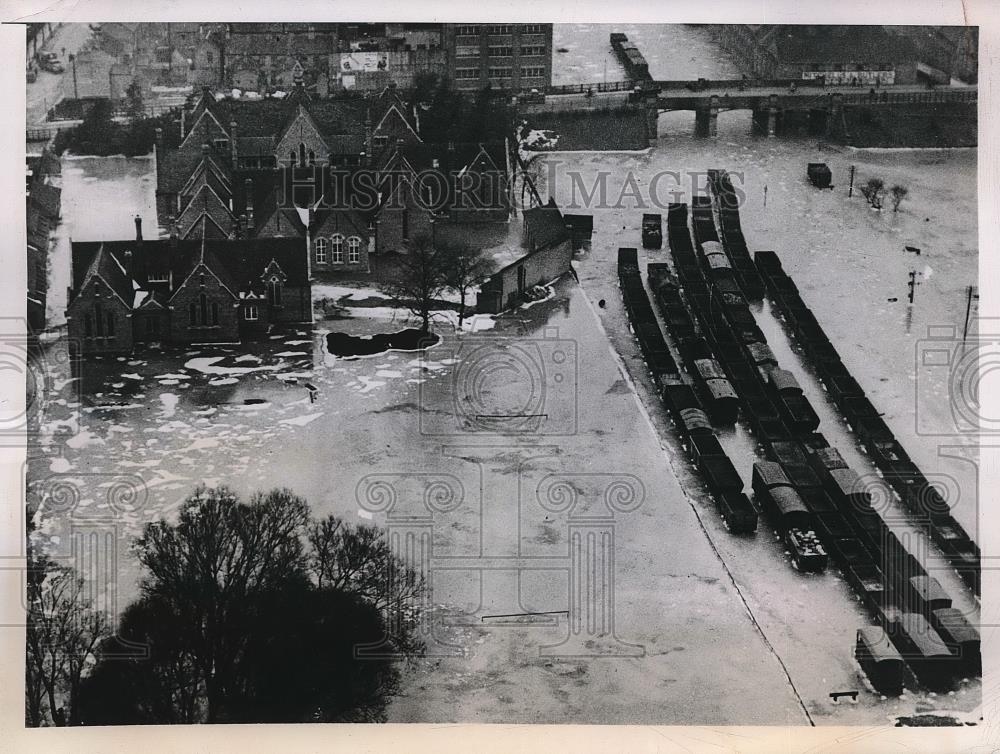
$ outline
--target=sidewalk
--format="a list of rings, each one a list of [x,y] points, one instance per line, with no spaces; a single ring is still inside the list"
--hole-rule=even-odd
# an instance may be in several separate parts
[[[64,73],[56,74],[39,69],[36,82],[27,84],[26,114],[26,124],[30,126],[44,123],[47,110],[62,98],[64,77],[73,75],[68,55],[77,53],[85,44],[92,33],[87,23],[67,23],[59,26],[39,51],[52,51],[57,53],[61,62],[66,69]]]

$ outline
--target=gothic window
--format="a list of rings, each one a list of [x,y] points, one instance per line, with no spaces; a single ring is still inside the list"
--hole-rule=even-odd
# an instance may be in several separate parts
[[[299,159],[298,163],[299,167],[304,167],[306,164],[306,151],[304,143],[299,143]]]
[[[218,302],[212,302],[211,308],[212,312],[212,325],[219,325],[219,306]]]
[[[199,320],[200,324],[205,325],[209,323],[208,314],[208,300],[206,295],[203,293],[199,295]]]
[[[282,306],[282,285],[280,279],[276,277],[274,277],[269,280],[267,287],[268,301],[273,306]]]
[[[91,314],[86,314],[84,320],[85,337],[89,338],[93,336],[93,318]]]
[[[197,305],[192,301],[189,305],[189,327],[194,327],[198,325],[197,316]]]

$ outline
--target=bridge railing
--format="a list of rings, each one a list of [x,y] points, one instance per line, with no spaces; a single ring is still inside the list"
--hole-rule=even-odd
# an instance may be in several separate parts
[[[591,100],[585,103],[578,101],[548,101],[544,103],[521,104],[518,111],[525,114],[564,113],[586,113],[631,112],[646,111],[643,103],[631,103],[624,99],[617,98],[595,101]]]
[[[848,93],[842,94],[842,103],[846,105],[879,104],[923,104],[963,102],[974,103],[978,101],[978,90],[967,90],[951,91],[942,89],[917,92],[895,92],[883,90],[874,94],[868,93]]]
[[[632,91],[636,85],[636,82],[629,80],[618,81],[591,83],[559,85],[553,85],[546,88],[545,94],[549,95],[572,94],[584,94],[590,91],[596,93],[626,91]]]

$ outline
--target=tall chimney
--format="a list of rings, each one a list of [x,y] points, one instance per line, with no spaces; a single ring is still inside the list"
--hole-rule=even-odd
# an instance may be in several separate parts
[[[136,215],[134,219],[135,226],[136,230],[136,242],[140,244],[143,240],[142,233],[142,219],[140,215]]]
[[[180,135],[182,142],[185,135],[186,120],[187,106],[185,103],[185,106],[181,108],[180,119]]]
[[[170,244],[172,247],[176,247],[179,235],[177,220],[175,216],[171,215],[168,218],[168,228]]]
[[[155,145],[158,150],[163,150],[163,132],[162,128],[158,127],[155,130]]]
[[[235,120],[230,121],[230,137],[231,155],[232,165],[235,170],[237,167],[237,160],[238,156],[237,151],[237,143],[236,139],[237,135],[237,124]]]
[[[134,273],[133,252],[127,249],[124,253],[125,268],[127,277],[130,283],[135,279]]]
[[[253,187],[252,179],[248,178],[244,180],[244,188],[246,207],[246,227],[248,231],[254,229]]]

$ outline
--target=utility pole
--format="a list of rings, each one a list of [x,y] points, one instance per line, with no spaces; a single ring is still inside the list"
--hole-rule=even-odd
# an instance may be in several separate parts
[[[917,284],[916,277],[918,273],[914,270],[909,271],[909,280],[908,285],[909,291],[908,296],[908,300],[910,304],[914,304],[914,298],[915,288]]]
[[[74,93],[74,99],[79,101],[77,78],[76,55],[72,53],[69,57],[72,66],[72,70]]]
[[[763,207],[766,208],[767,203],[767,199],[768,189],[767,185],[765,184],[764,188],[764,192]]]
[[[850,199],[853,194],[853,189],[856,167],[853,163],[850,167],[849,176],[849,191],[848,195]]]
[[[967,288],[967,303],[963,333],[963,344],[966,342],[971,311],[971,305],[974,297],[978,301],[978,294],[974,294],[975,287],[970,284]]]

